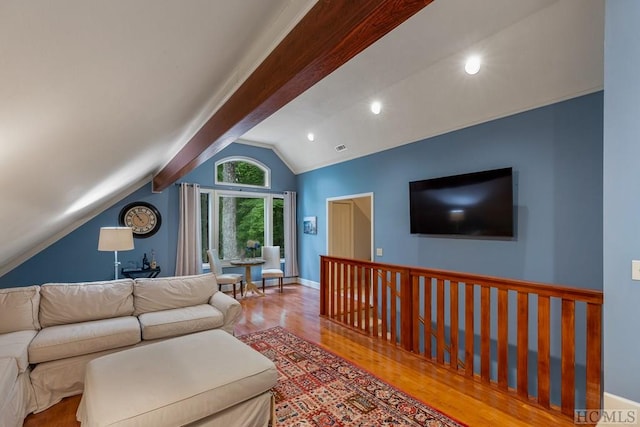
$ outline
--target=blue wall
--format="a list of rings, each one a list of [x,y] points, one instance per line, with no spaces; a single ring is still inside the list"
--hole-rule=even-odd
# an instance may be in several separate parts
[[[604,152],[604,287],[605,295],[604,318],[604,390],[615,395],[640,402],[640,344],[637,338],[637,328],[640,323],[640,282],[631,281],[631,260],[640,258],[640,192],[633,186],[640,181],[640,168],[637,163],[640,158],[640,87],[637,70],[640,65],[640,2],[633,0],[606,1],[605,42]]]
[[[326,198],[369,192],[374,192],[374,246],[383,249],[384,256],[375,258],[380,262],[438,268],[596,289],[602,289],[602,170],[603,92],[589,95],[471,127],[351,161],[301,174],[298,178],[298,216],[318,215],[318,235],[299,235],[301,277],[319,282],[319,255],[326,253]],[[515,199],[517,206],[517,237],[512,240],[487,240],[420,236],[409,234],[408,183],[415,180],[497,168],[513,167],[515,175]]]
[[[55,282],[75,282],[113,279],[114,252],[97,252],[98,236],[100,227],[118,225],[119,211],[127,204],[134,201],[146,201],[156,206],[162,215],[162,226],[154,236],[144,239],[134,239],[135,250],[119,252],[119,260],[124,267],[131,261],[140,264],[144,253],[150,256],[151,250],[155,250],[157,263],[162,269],[161,277],[174,275],[177,240],[178,214],[178,186],[172,185],[161,193],[152,193],[150,183],[111,207],[0,278],[0,288]],[[214,187],[214,163],[219,159],[230,156],[243,156],[256,158],[272,170],[272,191],[279,192],[287,190],[296,191],[296,177],[272,150],[241,144],[231,144],[211,159],[184,177],[181,181],[199,184],[204,187]]]

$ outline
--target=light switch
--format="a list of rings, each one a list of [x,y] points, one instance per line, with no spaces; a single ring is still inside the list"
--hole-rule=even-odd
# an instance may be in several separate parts
[[[640,281],[640,260],[632,260],[632,280],[636,280]]]
[[[381,248],[376,248],[376,256],[383,256],[383,249]]]

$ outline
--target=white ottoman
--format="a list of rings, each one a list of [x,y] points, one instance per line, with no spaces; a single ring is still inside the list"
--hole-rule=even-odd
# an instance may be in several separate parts
[[[184,336],[100,357],[88,363],[86,371],[84,392],[76,415],[83,427],[106,426],[163,426],[172,427],[190,424],[201,426],[267,426],[271,413],[271,389],[277,382],[277,370],[270,360],[224,331],[213,330]]]

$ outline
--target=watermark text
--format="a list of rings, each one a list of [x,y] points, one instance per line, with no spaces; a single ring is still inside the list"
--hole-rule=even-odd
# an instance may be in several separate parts
[[[635,409],[596,409],[592,410],[582,409],[576,409],[574,412],[574,424],[595,424],[597,423],[623,425],[636,425],[638,421],[638,411]]]

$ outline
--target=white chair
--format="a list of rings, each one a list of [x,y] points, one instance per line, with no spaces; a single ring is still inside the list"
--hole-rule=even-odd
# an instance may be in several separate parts
[[[280,268],[280,246],[264,246],[262,249],[262,258],[266,261],[262,266],[262,286],[263,294],[265,291],[265,279],[279,278],[279,284],[280,292],[283,292],[283,284],[284,272]]]
[[[222,265],[218,256],[216,249],[207,250],[211,273],[215,275],[220,291],[222,285],[232,285],[233,289],[233,297],[236,298],[236,284],[240,284],[240,293],[243,297],[243,278],[242,274],[225,274],[222,269]]]

